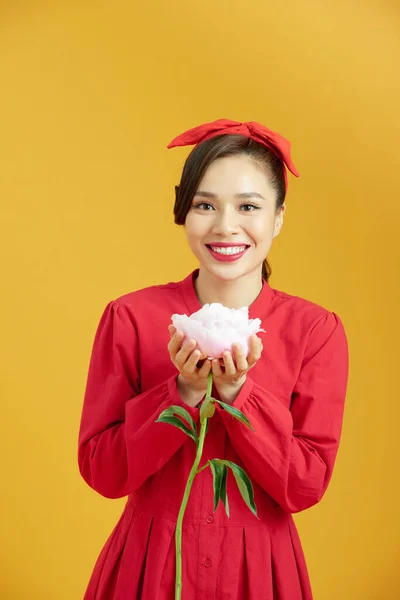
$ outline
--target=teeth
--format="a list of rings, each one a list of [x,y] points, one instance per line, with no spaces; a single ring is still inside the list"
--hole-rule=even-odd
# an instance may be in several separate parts
[[[237,254],[245,250],[246,246],[227,247],[225,248],[221,247],[217,247],[211,246],[211,247],[213,251],[221,254],[230,255]]]

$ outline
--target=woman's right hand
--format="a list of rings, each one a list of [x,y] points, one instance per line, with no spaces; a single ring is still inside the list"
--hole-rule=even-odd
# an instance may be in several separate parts
[[[187,340],[182,344],[184,336],[180,331],[179,333],[171,323],[168,327],[171,338],[168,347],[171,360],[180,373],[178,380],[178,388],[180,383],[181,390],[186,396],[185,401],[192,406],[196,406],[203,397],[207,390],[208,376],[211,370],[211,360],[205,359],[202,365],[198,366],[199,361],[201,361],[202,357],[200,350],[196,349],[196,340]]]

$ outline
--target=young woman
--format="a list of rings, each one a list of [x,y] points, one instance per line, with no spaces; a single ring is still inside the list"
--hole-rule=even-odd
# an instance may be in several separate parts
[[[321,306],[269,287],[270,267],[265,258],[283,223],[287,183],[286,168],[298,175],[289,155],[290,145],[284,138],[259,124],[220,120],[186,131],[168,146],[195,145],[186,161],[176,194],[175,223],[185,226],[189,246],[200,266],[183,280],[137,290],[109,303],[100,321],[93,346],[79,436],[79,467],[84,480],[105,498],[129,497],[123,514],[99,556],[85,594],[85,600],[173,600],[175,577],[174,527],[196,449],[191,439],[173,426],[155,422],[162,411],[173,404],[185,407],[195,420],[199,419],[199,404],[206,393],[208,372],[214,372],[214,396],[237,407],[247,416],[256,431],[250,430],[219,408],[209,424],[202,461],[221,457],[243,466],[252,481],[259,520],[247,509],[233,480],[228,478],[229,520],[221,503],[214,514],[212,474],[207,468],[195,478],[183,525],[183,600],[312,600],[312,593],[304,557],[292,515],[320,502],[331,478],[340,439],[348,373],[348,354],[346,336],[339,317]],[[193,340],[182,343],[182,335],[170,325],[172,313],[191,314],[210,302],[219,302],[230,308],[249,306],[249,318],[260,318],[266,332],[253,337],[248,357],[235,348],[218,361],[202,360]]]

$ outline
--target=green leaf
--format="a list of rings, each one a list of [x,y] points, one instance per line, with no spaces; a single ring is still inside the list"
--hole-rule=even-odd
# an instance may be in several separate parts
[[[244,414],[238,409],[234,407],[219,400],[215,400],[219,404],[230,414],[235,418],[251,429],[253,432],[254,430],[250,422]]]
[[[228,518],[230,517],[230,513],[227,492],[227,479],[228,469],[226,465],[222,465],[223,471],[220,488],[220,497],[225,507],[225,510]]]
[[[208,419],[212,417],[214,415],[215,411],[215,403],[213,402],[212,402],[207,403],[203,409],[203,405],[200,410],[200,419],[203,420],[206,418]]]
[[[175,416],[163,415],[164,411],[156,421],[157,422],[161,422],[170,424],[175,426],[191,437],[196,444],[196,446],[198,442],[197,435],[182,422],[179,418]]]
[[[183,418],[189,425],[191,429],[195,432],[196,432],[196,428],[193,419],[189,413],[186,409],[182,407],[177,405],[172,405],[174,406],[168,407],[173,410],[173,414],[176,414]],[[168,410],[170,409],[165,409]]]
[[[243,469],[234,463],[230,461],[222,460],[218,459],[220,463],[224,464],[231,468],[232,472],[234,476],[240,492],[245,502],[248,507],[256,517],[258,517],[256,507],[254,500],[254,492],[252,484],[249,478]]]
[[[210,403],[210,399],[206,397],[205,397],[201,404],[200,409],[200,419],[201,423],[204,419],[202,417],[205,409],[208,405]]]
[[[216,460],[211,460],[210,465],[213,476],[214,498],[214,512],[217,508],[220,497],[221,483],[225,466],[221,464]]]
[[[203,402],[200,408],[200,420],[201,424],[205,419],[211,418],[214,414],[215,410],[215,405],[213,399],[210,398],[212,397],[206,397]]]
[[[170,406],[162,412],[159,416],[160,419],[160,417],[169,416],[173,416],[173,408],[174,407]]]

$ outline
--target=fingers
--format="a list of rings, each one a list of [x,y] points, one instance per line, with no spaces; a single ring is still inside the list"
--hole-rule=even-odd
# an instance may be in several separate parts
[[[249,367],[245,352],[242,347],[241,344],[234,344],[233,346],[233,350],[237,369],[239,372],[243,372],[247,371]]]
[[[179,351],[175,357],[175,362],[181,372],[185,367],[185,371],[194,373],[194,369],[201,355],[200,350],[196,350],[193,352],[196,346],[195,340],[187,340]]]
[[[255,365],[258,360],[260,359],[263,348],[262,340],[256,336],[258,335],[253,335],[250,337],[249,352],[247,359],[248,364],[250,368]]]
[[[225,369],[226,376],[227,375],[234,375],[236,372],[236,368],[231,352],[227,351],[223,353],[223,358]]]
[[[198,370],[197,365],[201,357],[201,350],[195,349],[196,342],[193,340],[188,340],[183,345],[180,351],[176,354],[175,363],[180,371],[184,375],[195,375],[201,378],[206,378],[211,368],[211,363],[209,360],[205,360],[201,367]]]
[[[171,325],[168,325],[168,329],[170,334],[171,339],[172,338],[176,332],[177,331],[173,324],[169,324]]]
[[[173,361],[175,360],[175,356],[180,348],[183,337],[182,333],[175,330],[175,332],[172,336],[170,341],[168,345],[168,349],[171,357]]]
[[[196,348],[196,341],[192,339],[186,341],[182,344],[184,334],[180,332],[171,324],[168,327],[171,337],[168,348],[172,361],[182,374],[194,381],[194,378],[206,379],[211,370],[214,376],[218,378],[226,378],[230,379],[245,373],[255,365],[260,358],[263,348],[262,340],[256,335],[252,335],[249,340],[249,351],[247,357],[240,343],[232,346],[232,352],[224,352],[222,358],[213,360],[205,359],[200,350]]]
[[[172,360],[179,370],[188,374],[195,374],[197,365],[202,356],[201,351],[197,349],[193,351],[196,346],[196,341],[192,339],[188,340],[181,346],[184,335],[176,330],[173,325],[169,325],[168,328],[172,337],[168,345],[168,349]],[[204,363],[198,373],[205,373],[207,374],[211,367],[210,361],[208,365]]]
[[[207,377],[211,369],[211,361],[208,359],[207,358],[204,362],[204,363],[200,369],[199,370],[199,375],[202,379],[203,377],[205,378]]]
[[[228,350],[222,354],[222,359],[213,359],[212,366],[213,374],[217,377],[225,376],[229,376],[236,375],[237,371],[232,355]],[[247,362],[246,365],[245,371],[247,368]],[[221,365],[221,360],[223,361]],[[223,371],[222,366],[224,369]]]
[[[232,348],[232,352],[224,352],[222,357],[223,367],[221,365],[220,361],[216,359],[212,361],[212,368],[213,374],[217,377],[228,376],[232,376],[237,374],[244,373],[254,366],[261,356],[263,345],[261,339],[254,335],[250,337],[249,344],[249,352],[247,358],[241,344],[233,344]]]
[[[187,359],[181,367],[183,373],[186,373],[192,375],[196,372],[197,367],[197,363],[199,360],[201,354],[199,350],[194,350]]]
[[[215,375],[217,377],[221,377],[223,373],[221,367],[219,359],[213,359],[212,362],[212,369],[213,375]]]

